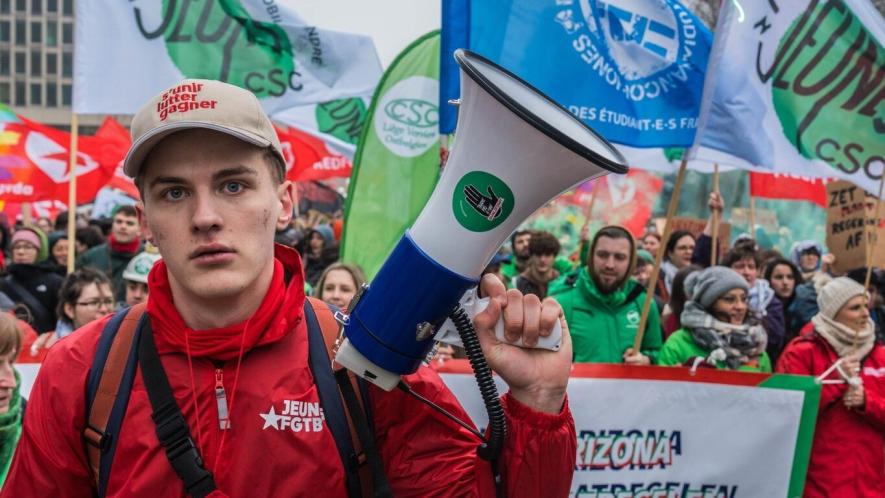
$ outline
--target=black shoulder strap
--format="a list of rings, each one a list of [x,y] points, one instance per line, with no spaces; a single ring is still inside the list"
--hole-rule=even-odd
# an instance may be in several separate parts
[[[217,489],[213,476],[204,466],[200,453],[193,441],[186,421],[174,397],[172,390],[156,349],[149,321],[146,317],[138,344],[138,357],[143,379],[153,411],[152,416],[158,438],[165,450],[167,458],[175,471],[184,484],[187,494],[195,498],[204,498]]]
[[[637,299],[646,289],[641,285],[637,283],[627,296],[626,295],[625,304],[630,303]]]
[[[309,302],[305,299],[304,312],[308,334],[309,366],[316,385],[327,423],[335,441],[338,452],[345,470],[346,482],[349,497],[354,498],[362,496],[362,487],[359,477],[359,462],[352,441],[345,413],[345,408],[338,393],[338,387],[333,374],[331,363],[317,316]]]

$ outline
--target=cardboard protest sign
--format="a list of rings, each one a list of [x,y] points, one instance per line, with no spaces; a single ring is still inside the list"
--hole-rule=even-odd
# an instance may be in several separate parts
[[[835,257],[835,266],[838,272],[843,272],[867,266],[866,260],[868,251],[872,251],[872,267],[885,267],[885,246],[877,245],[875,241],[885,239],[885,228],[882,217],[875,219],[876,196],[847,181],[841,180],[827,184],[828,206],[826,243],[829,250]]]
[[[671,233],[681,230],[689,231],[696,239],[702,234],[707,223],[707,220],[698,218],[684,217],[674,217],[671,221]],[[720,219],[719,227],[718,242],[717,246],[719,249],[720,256],[724,254],[730,246],[731,224]],[[665,220],[663,217],[655,221],[658,225],[658,232],[662,233]]]

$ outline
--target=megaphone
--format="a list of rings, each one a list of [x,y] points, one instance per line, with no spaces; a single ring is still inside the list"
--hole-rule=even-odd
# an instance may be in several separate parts
[[[628,169],[621,154],[608,142],[558,104],[510,72],[479,55],[465,50],[457,50],[454,55],[460,67],[461,94],[456,139],[438,184],[413,226],[404,234],[369,286],[352,301],[335,360],[341,365],[383,389],[392,391],[403,375],[415,372],[432,347],[436,329],[444,322],[465,291],[478,284],[481,273],[503,242],[526,218],[557,195],[589,179],[612,172],[624,174]]]

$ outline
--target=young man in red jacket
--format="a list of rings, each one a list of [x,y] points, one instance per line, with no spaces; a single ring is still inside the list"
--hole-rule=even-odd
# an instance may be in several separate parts
[[[217,81],[189,80],[162,93],[140,110],[132,122],[133,146],[125,162],[125,173],[134,177],[142,195],[141,215],[144,232],[164,257],[150,272],[147,310],[159,356],[175,398],[204,461],[218,487],[209,497],[282,496],[346,496],[345,472],[334,441],[319,407],[318,391],[308,364],[302,268],[297,252],[273,244],[274,230],[289,223],[293,205],[293,185],[285,179],[281,147],[271,124],[252,93]],[[557,352],[516,348],[495,340],[493,326],[503,313],[509,337],[535,342],[540,331],[549,330],[562,313],[556,302],[522,295],[489,276],[480,285],[492,304],[474,320],[489,364],[511,387],[503,399],[509,430],[499,465],[509,497],[567,496],[576,452],[575,428],[564,396],[572,358],[569,337],[563,322],[563,347]],[[60,341],[50,352],[35,383],[27,409],[24,432],[1,497],[92,497],[96,491],[84,448],[85,385],[105,318]],[[477,456],[475,436],[401,391],[385,392],[371,387],[369,397],[374,433],[394,496],[492,496],[495,492],[488,464]],[[140,368],[133,384],[106,489],[106,497],[185,497],[185,490],[158,440]],[[414,390],[464,419],[468,416],[435,373],[423,367],[405,379]],[[216,402],[217,387],[226,395],[229,416],[222,416]]]

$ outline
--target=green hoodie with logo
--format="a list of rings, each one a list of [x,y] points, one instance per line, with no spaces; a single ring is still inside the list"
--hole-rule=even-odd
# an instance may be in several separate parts
[[[562,277],[550,286],[549,294],[561,304],[570,331],[573,345],[573,361],[580,363],[623,363],[623,353],[633,345],[645,297],[645,290],[632,278],[627,280],[623,286],[611,294],[605,295],[600,292],[585,266],[576,272]],[[652,363],[656,363],[657,356],[662,344],[662,334],[657,306],[652,302],[645,333],[641,346],[641,352],[651,358]]]

